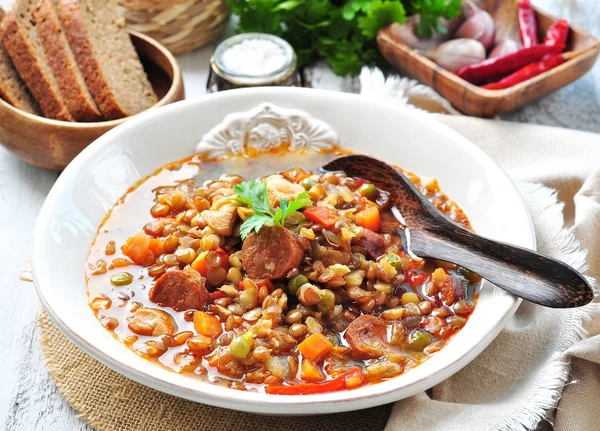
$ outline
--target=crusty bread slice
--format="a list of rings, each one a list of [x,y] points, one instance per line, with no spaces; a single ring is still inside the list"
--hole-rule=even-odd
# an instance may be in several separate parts
[[[104,116],[108,119],[116,119],[135,114],[151,107],[158,101],[154,92],[128,34],[123,28],[124,20],[119,16],[116,3],[111,0],[60,0],[57,9],[73,52],[90,91]]]
[[[26,86],[18,74],[8,54],[0,41],[0,98],[1,98],[16,108],[29,113],[41,116],[41,112]],[[4,10],[0,7],[0,22],[4,18],[5,14]]]
[[[68,121],[74,121],[61,96],[57,82],[50,68],[44,51],[39,41],[33,18],[33,0],[16,0],[12,8],[6,15],[0,25],[0,35],[5,47],[11,58],[16,69],[38,103],[47,118]]]
[[[33,13],[39,38],[47,57],[49,65],[56,79],[62,96],[68,109],[75,121],[88,122],[97,121],[103,118],[94,100],[87,87],[70,47],[55,9],[59,0],[40,0],[37,4]]]

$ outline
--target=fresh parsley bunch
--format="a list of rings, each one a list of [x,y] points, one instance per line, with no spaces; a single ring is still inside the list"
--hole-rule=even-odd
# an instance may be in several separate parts
[[[256,180],[253,181],[243,182],[234,186],[234,191],[237,195],[230,198],[230,199],[246,205],[254,210],[243,223],[240,228],[240,235],[243,241],[249,233],[253,231],[258,232],[266,223],[270,222],[277,226],[284,226],[286,218],[300,209],[313,204],[307,191],[297,195],[295,199],[289,202],[280,197],[280,206],[275,212],[270,208],[267,195],[266,184]]]
[[[446,31],[438,18],[451,18],[460,15],[461,0],[349,0],[345,1],[341,0],[227,0],[228,5],[234,14],[239,15],[238,32],[261,32],[281,36],[292,45],[298,55],[299,67],[323,57],[337,75],[358,75],[363,65],[384,65],[384,59],[378,51],[375,38],[378,30],[382,27],[395,22],[404,23],[408,15],[419,14],[421,18],[418,32],[420,36],[430,37],[433,31]]]

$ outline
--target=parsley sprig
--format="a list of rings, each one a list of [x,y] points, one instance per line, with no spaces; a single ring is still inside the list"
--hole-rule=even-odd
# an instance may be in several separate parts
[[[306,206],[313,205],[308,192],[303,192],[297,195],[295,199],[289,202],[280,197],[280,207],[274,212],[269,203],[267,195],[267,184],[253,179],[253,181],[243,182],[234,186],[235,196],[230,197],[230,199],[246,205],[254,210],[254,213],[248,216],[240,228],[240,235],[243,241],[251,231],[258,232],[265,224],[270,222],[277,226],[284,226],[286,219],[293,213]]]
[[[460,15],[461,0],[227,0],[228,7],[240,18],[236,29],[240,32],[261,32],[273,34],[283,37],[293,46],[298,56],[299,67],[323,57],[337,75],[358,75],[363,65],[384,65],[385,61],[377,49],[376,36],[378,30],[382,27],[395,22],[404,23],[407,16],[418,14],[421,18],[417,32],[419,36],[430,37],[434,31],[439,32],[446,31],[439,18],[451,18]]]

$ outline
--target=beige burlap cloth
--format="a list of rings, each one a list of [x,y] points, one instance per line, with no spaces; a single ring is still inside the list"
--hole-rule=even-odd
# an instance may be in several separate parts
[[[298,417],[274,417],[260,416],[211,407],[179,399],[142,386],[123,377],[100,364],[69,342],[44,313],[39,316],[42,349],[51,377],[70,404],[98,430],[269,430],[444,430],[518,430],[535,429],[543,418],[561,431],[600,430],[600,313],[594,305],[574,311],[550,310],[524,303],[506,328],[488,348],[467,367],[432,390],[389,406],[336,415]],[[585,271],[587,275],[600,279],[600,136],[554,128],[481,120],[463,117],[442,117],[438,119],[468,137],[498,162],[518,184],[535,223],[539,250],[563,260]]]

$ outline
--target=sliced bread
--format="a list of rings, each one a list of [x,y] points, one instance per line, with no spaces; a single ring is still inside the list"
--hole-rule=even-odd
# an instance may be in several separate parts
[[[12,8],[6,15],[0,25],[0,37],[18,72],[36,100],[47,118],[66,121],[73,121],[73,118],[69,112],[64,101],[61,96],[58,84],[49,66],[47,58],[38,38],[33,17],[34,0],[16,0]]]
[[[87,87],[84,79],[80,71],[63,30],[55,8],[59,0],[40,0],[37,4],[33,13],[39,38],[47,57],[49,65],[56,79],[62,96],[68,109],[75,121],[87,122],[98,121],[102,118],[101,114],[94,100]]]
[[[154,92],[128,34],[123,27],[124,21],[119,15],[116,3],[111,0],[60,0],[57,9],[70,45],[90,91],[104,116],[108,119],[115,119],[136,114],[151,107],[158,101]]]
[[[0,98],[1,98],[16,108],[35,115],[41,115],[41,112],[26,86],[15,69],[11,59],[3,46],[2,42],[0,42]],[[0,7],[0,22],[4,18],[5,14],[4,10]]]

